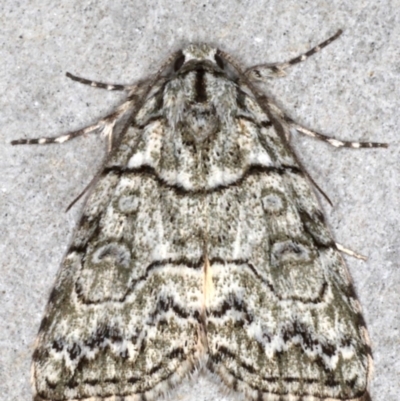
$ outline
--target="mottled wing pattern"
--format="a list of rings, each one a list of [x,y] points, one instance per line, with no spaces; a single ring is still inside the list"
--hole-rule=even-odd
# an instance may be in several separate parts
[[[50,299],[46,315],[42,322],[33,361],[33,377],[37,400],[78,400],[96,397],[102,399],[117,396],[133,400],[140,399],[143,393],[151,400],[180,380],[199,364],[205,345],[202,302],[203,280],[202,273],[203,243],[191,232],[182,233],[182,227],[200,227],[197,201],[180,195],[167,186],[160,185],[156,175],[143,165],[132,169],[124,169],[130,156],[125,149],[136,149],[138,135],[143,135],[140,141],[153,143],[156,132],[156,122],[141,131],[134,127],[128,130],[119,149],[112,157],[88,200],[72,244],[63,263]],[[145,137],[150,131],[153,139]]]
[[[306,177],[278,137],[276,126],[266,126],[261,112],[250,118],[237,117],[237,126],[254,137],[252,149],[266,149],[271,157],[273,166],[259,162],[248,170],[243,180],[218,193],[210,193],[210,231],[209,254],[214,293],[207,306],[207,334],[209,350],[209,368],[218,374],[228,386],[247,395],[248,399],[261,400],[328,400],[369,399],[366,391],[371,365],[371,356],[368,337],[360,306],[353,289],[347,269],[324,222],[324,218]],[[246,101],[255,110],[258,106],[248,97]]]
[[[367,332],[347,269],[325,225],[323,216],[307,179],[286,142],[288,128],[276,112],[262,103],[258,94],[244,76],[216,50],[204,45],[187,47],[176,59],[175,70],[160,78],[132,116],[129,127],[118,145],[112,152],[97,183],[88,199],[76,234],[62,266],[41,326],[33,361],[33,378],[37,400],[155,400],[199,366],[216,374],[228,387],[245,395],[246,399],[273,401],[368,400],[367,386],[371,363]]]

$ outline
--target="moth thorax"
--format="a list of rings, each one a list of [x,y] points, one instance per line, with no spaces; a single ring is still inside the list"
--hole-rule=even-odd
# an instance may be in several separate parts
[[[195,142],[201,142],[212,135],[218,130],[219,124],[219,120],[214,106],[208,103],[196,103],[191,105],[187,112],[186,119],[184,123],[185,128],[189,131],[188,133],[192,136]]]

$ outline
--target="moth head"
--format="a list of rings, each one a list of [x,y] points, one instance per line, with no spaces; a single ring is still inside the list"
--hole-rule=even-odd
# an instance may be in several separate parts
[[[204,43],[198,44],[191,44],[185,48],[180,52],[175,60],[174,67],[175,72],[179,72],[182,68],[195,65],[200,63],[211,66],[216,69],[223,70],[224,68],[224,62],[222,58],[219,54],[219,50],[209,45]]]

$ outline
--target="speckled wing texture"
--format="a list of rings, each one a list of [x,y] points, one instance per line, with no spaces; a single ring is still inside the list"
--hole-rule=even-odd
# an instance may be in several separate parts
[[[192,45],[182,51],[157,77],[132,113],[123,135],[112,151],[97,182],[88,198],[76,233],[59,272],[40,330],[34,354],[32,374],[36,401],[104,400],[127,401],[156,400],[198,369],[210,372],[222,384],[248,401],[370,401],[367,389],[372,360],[366,328],[347,268],[325,224],[323,215],[307,178],[287,143],[288,127],[264,95],[260,95],[241,71],[217,50],[205,45]]]

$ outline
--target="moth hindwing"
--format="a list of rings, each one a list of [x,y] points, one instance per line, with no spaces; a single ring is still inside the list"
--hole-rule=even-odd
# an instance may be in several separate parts
[[[327,228],[308,176],[301,167],[288,144],[290,129],[325,140],[335,146],[382,147],[386,144],[347,142],[324,136],[300,126],[288,117],[265,95],[255,88],[253,81],[283,75],[288,67],[303,60],[340,36],[340,32],[304,54],[284,63],[255,66],[244,72],[228,54],[204,44],[192,45],[173,55],[153,78],[133,86],[111,85],[94,82],[68,74],[69,78],[100,88],[129,91],[127,100],[113,113],[89,127],[55,138],[16,140],[13,144],[36,143],[61,143],[88,132],[103,131],[110,136],[109,154],[103,169],[93,181],[76,233],[58,274],[37,338],[32,367],[35,401],[102,400],[156,400],[196,370],[210,373],[226,387],[250,400],[281,401],[367,401],[372,360],[367,331],[349,274],[338,247]],[[116,122],[124,118],[125,123],[119,131]]]

